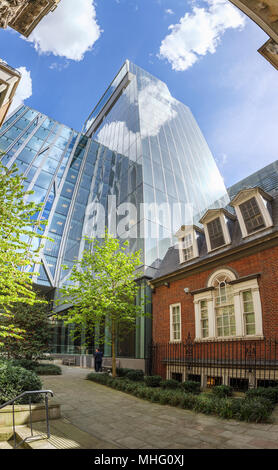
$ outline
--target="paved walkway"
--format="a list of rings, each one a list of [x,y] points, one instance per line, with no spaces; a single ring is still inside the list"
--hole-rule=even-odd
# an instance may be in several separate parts
[[[149,449],[250,449],[278,449],[278,426],[275,419],[274,424],[255,424],[224,420],[168,406],[151,403],[95,383],[85,379],[90,370],[77,367],[62,366],[63,376],[47,376],[43,377],[44,386],[54,391],[56,401],[60,403],[63,417],[80,430],[89,433],[93,439],[98,439],[105,442],[112,448]]]

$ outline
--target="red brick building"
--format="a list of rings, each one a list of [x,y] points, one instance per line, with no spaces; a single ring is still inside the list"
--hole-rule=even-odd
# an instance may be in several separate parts
[[[178,244],[168,250],[151,285],[153,290],[153,373],[158,373],[168,378],[174,377],[180,380],[191,379],[200,381],[203,387],[215,384],[229,384],[237,388],[243,388],[272,384],[278,380],[278,372],[276,368],[278,364],[278,322],[278,191],[267,193],[259,187],[240,190],[230,203],[231,209],[209,209],[200,221],[202,228],[195,226],[182,226],[176,235],[178,240]]]

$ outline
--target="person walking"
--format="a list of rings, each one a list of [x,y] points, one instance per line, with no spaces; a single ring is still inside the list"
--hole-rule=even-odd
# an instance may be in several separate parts
[[[101,370],[102,362],[102,358],[103,354],[97,347],[94,355],[95,365],[95,372],[100,372]]]

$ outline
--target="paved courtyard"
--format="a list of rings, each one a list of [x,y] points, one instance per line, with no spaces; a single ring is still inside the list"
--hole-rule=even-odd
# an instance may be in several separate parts
[[[91,370],[77,367],[62,366],[63,376],[47,376],[42,378],[45,387],[54,391],[54,400],[61,404],[62,415],[73,425],[92,436],[92,440],[99,439],[114,448],[147,449],[256,449],[278,449],[278,420],[274,418],[274,424],[255,424],[224,420],[168,406],[151,403],[84,379]]]

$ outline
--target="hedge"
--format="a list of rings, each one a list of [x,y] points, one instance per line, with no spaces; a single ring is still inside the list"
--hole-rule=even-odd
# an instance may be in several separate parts
[[[162,377],[158,375],[154,375],[156,376],[146,376],[144,380],[145,380],[145,384],[149,387],[159,387],[162,381]]]
[[[185,392],[190,393],[197,394],[201,393],[201,388],[200,383],[193,381],[186,380],[188,381],[184,381],[181,385]]]
[[[231,396],[233,391],[232,387],[225,385],[221,385],[217,386],[214,386],[212,389],[212,393],[213,395],[218,397],[219,398],[223,398]]]
[[[36,364],[38,365],[34,368],[34,372],[39,375],[60,375],[62,374],[62,370],[61,369],[58,365],[50,364]]]
[[[19,395],[26,391],[41,390],[42,388],[42,384],[40,379],[35,372],[27,370],[21,367],[15,367],[9,364],[2,364],[0,367],[0,405],[15,398]],[[37,403],[41,402],[43,398],[42,395],[32,395],[32,402]],[[29,397],[25,396],[18,401],[17,404],[24,404],[29,403]]]
[[[243,398],[233,398],[229,397],[219,398],[220,392],[209,394],[198,394],[199,387],[191,387],[191,384],[185,386],[194,389],[194,393],[184,392],[185,387],[178,389],[170,389],[147,385],[148,378],[151,384],[158,383],[160,376],[145,377],[145,382],[135,382],[122,378],[113,378],[105,374],[90,373],[87,377],[87,379],[103,384],[124,392],[132,394],[142,399],[148,400],[154,403],[178,407],[185,409],[210,415],[216,415],[222,418],[254,422],[267,422],[274,408],[274,403],[267,398],[247,396]],[[221,393],[230,393],[230,390],[221,388]]]

